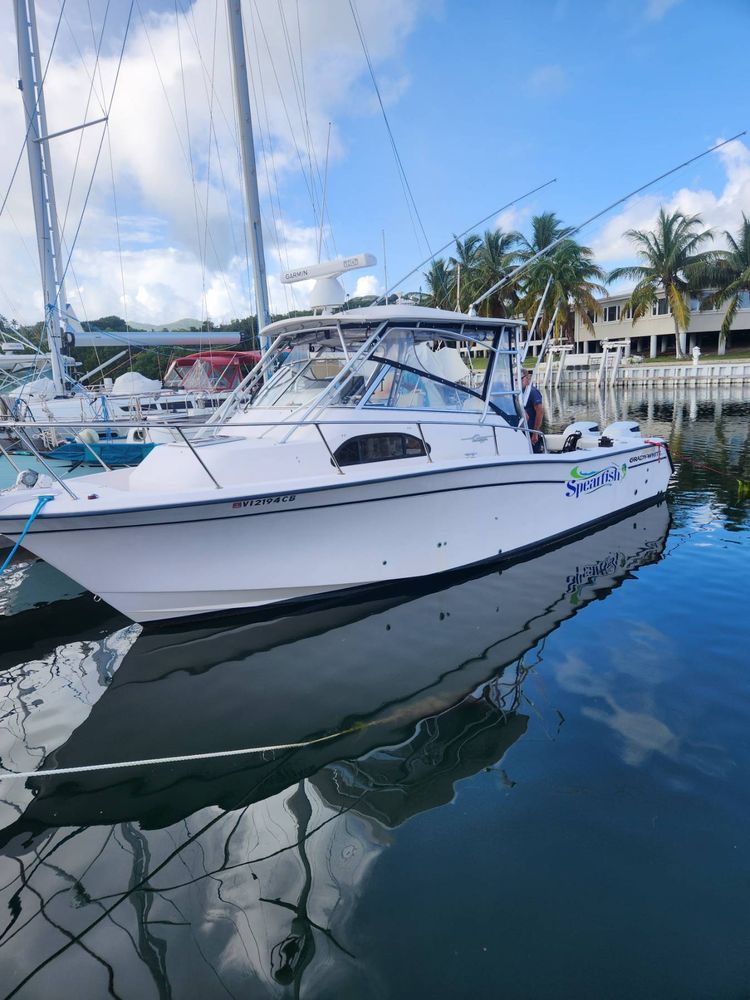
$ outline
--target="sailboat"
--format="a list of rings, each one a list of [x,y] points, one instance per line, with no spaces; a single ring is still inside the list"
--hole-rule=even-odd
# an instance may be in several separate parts
[[[63,259],[57,212],[50,146],[57,133],[50,134],[47,121],[34,0],[14,0],[19,70],[19,87],[23,100],[28,160],[45,310],[44,326],[48,352],[39,352],[17,332],[8,339],[10,350],[0,349],[0,367],[7,376],[0,386],[12,415],[20,420],[61,425],[61,429],[76,421],[100,421],[118,426],[135,414],[166,416],[178,410],[183,418],[205,419],[229,393],[217,385],[193,389],[182,385],[168,387],[129,372],[110,385],[89,387],[84,384],[106,367],[78,376],[75,371],[75,363],[69,353],[74,346],[121,347],[120,353],[106,364],[119,360],[129,347],[166,346],[233,347],[240,342],[239,332],[214,332],[130,331],[113,335],[83,328],[66,296],[65,281],[66,266]]]

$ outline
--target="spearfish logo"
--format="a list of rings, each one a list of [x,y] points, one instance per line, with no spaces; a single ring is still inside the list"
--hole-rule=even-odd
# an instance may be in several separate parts
[[[578,497],[583,494],[593,492],[603,487],[614,484],[625,478],[627,471],[627,465],[622,465],[611,464],[602,469],[585,471],[575,467],[571,470],[570,477],[566,484],[566,497]]]

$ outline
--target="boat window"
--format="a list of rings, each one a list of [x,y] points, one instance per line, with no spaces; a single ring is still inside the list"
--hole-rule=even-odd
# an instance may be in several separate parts
[[[167,374],[163,383],[165,388],[179,388],[182,386],[183,374],[183,369],[174,366]]]
[[[293,407],[311,402],[339,373],[346,362],[341,350],[328,345],[320,345],[311,350],[310,345],[302,344],[279,354],[279,364],[276,371],[256,397],[254,406],[276,406]]]
[[[492,372],[489,388],[489,399],[494,410],[500,413],[513,427],[518,424],[520,415],[518,411],[517,400],[517,395],[514,391],[513,370],[513,357],[509,352],[508,332],[504,330],[500,335],[497,346],[498,351]]]
[[[380,363],[381,367],[370,380],[370,387],[366,401],[367,406],[441,410],[455,410],[481,412],[483,405],[481,394],[481,375],[478,385],[474,374],[466,365],[460,355],[455,341],[437,341],[432,333],[429,340],[420,330],[393,330],[385,339],[372,360]]]
[[[210,390],[212,386],[212,369],[209,363],[203,359],[197,359],[194,363],[186,372],[183,376],[183,388],[191,390]]]
[[[422,440],[412,435],[401,433],[378,433],[357,436],[349,439],[337,449],[334,454],[337,463],[341,466],[346,466],[398,459],[424,456],[426,452]]]

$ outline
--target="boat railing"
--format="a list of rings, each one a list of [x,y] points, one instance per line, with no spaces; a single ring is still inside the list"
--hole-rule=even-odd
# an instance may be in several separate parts
[[[184,431],[196,434],[196,423],[188,421],[129,421],[130,429],[151,432],[160,429],[177,434],[180,438],[167,443],[184,444],[216,488],[223,488],[197,450],[210,445],[234,429],[247,428],[270,430],[279,427],[286,432],[291,428],[307,426],[315,430],[320,437],[338,474],[345,474],[322,428],[373,426],[373,419],[335,419],[323,418],[292,420],[287,418],[281,420],[255,421],[238,421],[212,426],[212,437],[192,438]],[[81,445],[97,465],[110,473],[114,467],[105,460],[95,446],[81,431],[90,429],[98,431],[121,425],[116,421],[19,421],[0,419],[0,431],[7,428],[17,436],[25,451],[34,456],[46,473],[63,488],[72,499],[80,499],[70,486],[68,481],[35,444],[31,431],[49,428],[68,433],[75,442]],[[425,436],[425,427],[459,427],[464,429],[473,425],[465,420],[439,419],[422,416],[416,420],[407,418],[393,422],[394,433],[414,426],[421,441],[428,462],[432,463],[431,449]],[[495,456],[500,456],[497,431],[520,433],[529,436],[533,433],[544,439],[543,431],[529,431],[521,421],[517,427],[507,424],[482,424],[483,430],[491,430]],[[5,447],[0,439],[0,453],[19,474],[22,470],[13,459],[11,451]]]

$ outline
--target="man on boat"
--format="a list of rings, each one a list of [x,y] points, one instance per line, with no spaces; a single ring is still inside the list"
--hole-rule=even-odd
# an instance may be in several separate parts
[[[528,368],[522,371],[522,387],[525,395],[528,390],[528,397],[524,404],[528,429],[533,432],[541,429],[544,411],[541,393],[531,382],[531,372]],[[531,433],[530,438],[534,453],[539,453],[543,451],[542,439],[539,434]]]

